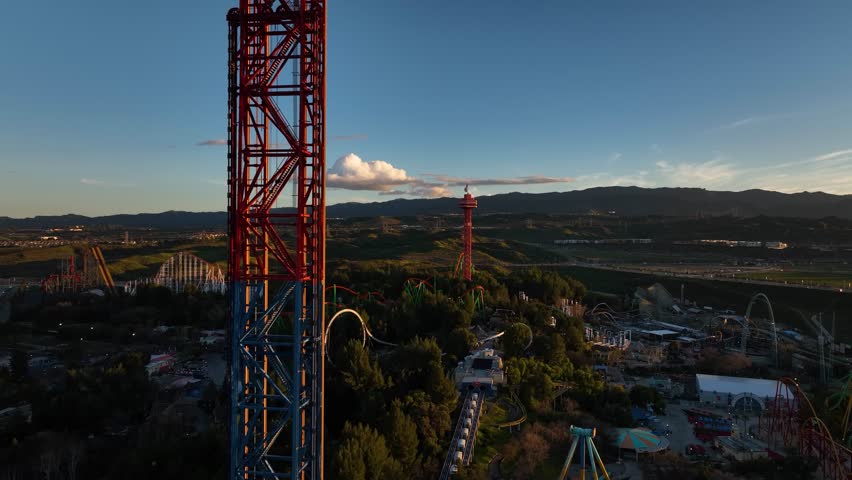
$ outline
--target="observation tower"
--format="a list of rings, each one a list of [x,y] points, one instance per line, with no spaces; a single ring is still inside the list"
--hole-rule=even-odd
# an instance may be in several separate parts
[[[472,210],[478,207],[477,201],[470,193],[467,184],[464,189],[465,194],[459,204],[460,208],[464,211],[463,242],[462,265],[462,277],[469,282],[472,278]]]

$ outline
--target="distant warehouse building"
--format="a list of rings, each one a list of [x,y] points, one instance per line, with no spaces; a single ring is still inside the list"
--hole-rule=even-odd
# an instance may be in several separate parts
[[[723,408],[742,410],[760,410],[765,409],[768,403],[775,398],[777,389],[777,381],[773,380],[723,376],[702,374],[697,374],[696,378],[699,401],[703,404]]]

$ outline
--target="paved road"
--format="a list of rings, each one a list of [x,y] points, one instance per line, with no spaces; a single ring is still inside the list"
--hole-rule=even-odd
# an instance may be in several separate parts
[[[703,444],[695,437],[693,426],[689,423],[688,419],[681,406],[677,404],[672,404],[667,406],[667,415],[657,415],[658,420],[663,424],[667,425],[671,428],[672,432],[668,437],[670,444],[670,449],[676,453],[683,454],[685,450],[686,445],[695,444]]]

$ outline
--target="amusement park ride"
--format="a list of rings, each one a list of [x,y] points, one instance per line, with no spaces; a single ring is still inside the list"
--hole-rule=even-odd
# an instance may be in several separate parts
[[[593,440],[596,434],[596,428],[589,429],[579,428],[572,425],[570,431],[572,441],[570,449],[562,468],[558,480],[567,480],[578,445],[580,450],[578,459],[579,473],[578,479],[585,480],[588,472],[591,476],[590,479],[597,480],[603,479],[610,480],[610,476],[596,448]],[[600,473],[597,471],[600,466]]]
[[[850,422],[852,414],[852,371],[840,382],[840,388],[836,393],[827,398],[825,404],[832,411],[843,411],[844,415],[840,424],[842,434],[841,443],[847,448],[852,448],[852,426]]]
[[[766,413],[759,419],[758,434],[773,448],[795,449],[802,457],[817,458],[819,473],[825,480],[846,480],[852,477],[852,450],[834,439],[827,424],[818,417],[808,397],[801,389],[796,380],[785,376],[778,381],[775,398],[770,401]],[[847,425],[841,426],[846,437],[849,432],[849,417],[852,406],[852,397],[848,397],[848,389],[852,380],[852,376],[846,376],[844,389],[835,397],[829,397],[839,403],[838,407],[846,402],[845,420]]]
[[[460,258],[461,273],[464,280],[471,281],[473,272],[472,257],[472,210],[478,207],[477,201],[469,192],[467,184],[464,189],[465,194],[459,204],[464,213],[463,238],[463,251]]]
[[[228,11],[228,207],[230,315],[230,339],[229,479],[268,479],[319,480],[323,478],[324,384],[325,178],[326,4],[324,0],[240,0],[239,7]],[[283,191],[293,191],[293,206],[278,205]]]
[[[108,293],[115,293],[115,284],[108,268],[102,252],[99,246],[95,245],[81,248],[81,264],[79,268],[76,257],[72,255],[61,263],[59,273],[49,275],[42,283],[42,290],[46,293],[75,293],[85,289],[104,287]]]

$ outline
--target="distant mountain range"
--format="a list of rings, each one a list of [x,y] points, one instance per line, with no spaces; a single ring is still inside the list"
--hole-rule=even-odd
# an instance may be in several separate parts
[[[733,215],[743,217],[766,216],[810,218],[838,217],[852,219],[852,195],[837,195],[807,192],[791,194],[761,190],[750,190],[739,192],[722,192],[693,188],[598,187],[584,190],[548,193],[510,193],[478,197],[478,214],[508,213],[567,214],[595,211],[603,213],[613,211],[622,216],[658,215],[679,217],[700,215],[709,216]],[[169,211],[155,214],[126,214],[97,217],[89,217],[78,215],[42,216],[20,219],[0,217],[0,229],[32,229],[77,225],[172,229],[199,229],[224,228],[227,216],[225,212],[191,212]],[[327,213],[330,218],[431,215],[459,213],[457,197],[433,199],[401,199],[370,203],[342,203],[329,206]]]

